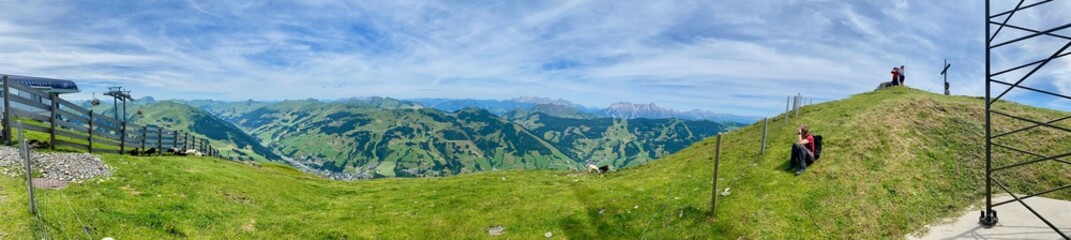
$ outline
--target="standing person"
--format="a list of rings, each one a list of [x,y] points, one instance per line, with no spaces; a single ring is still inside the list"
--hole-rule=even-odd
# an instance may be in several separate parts
[[[894,86],[898,85],[899,73],[899,69],[896,67],[894,67],[891,72],[892,76],[892,85]]]
[[[797,140],[792,147],[792,154],[790,158],[789,166],[786,170],[790,171],[798,167],[798,169],[795,173],[796,177],[800,175],[805,171],[808,163],[813,163],[814,161],[815,144],[814,140],[814,136],[810,134],[808,128],[802,124],[797,129]]]
[[[901,65],[898,72],[899,74],[899,85],[904,85],[905,77],[906,74],[904,65]]]

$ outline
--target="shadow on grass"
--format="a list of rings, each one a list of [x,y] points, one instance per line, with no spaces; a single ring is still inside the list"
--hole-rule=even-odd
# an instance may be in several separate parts
[[[657,236],[667,234],[676,235],[680,229],[694,230],[694,233],[679,233],[684,236],[705,232],[710,226],[710,213],[709,209],[677,204],[671,200],[662,200],[648,192],[637,191],[634,189],[615,186],[613,191],[594,189],[583,184],[577,184],[569,188],[583,206],[583,212],[562,217],[558,221],[559,227],[565,231],[564,235],[571,239],[639,238],[646,237],[665,238]],[[676,231],[661,231],[668,228],[676,229]],[[641,208],[636,207],[641,205],[646,205]]]

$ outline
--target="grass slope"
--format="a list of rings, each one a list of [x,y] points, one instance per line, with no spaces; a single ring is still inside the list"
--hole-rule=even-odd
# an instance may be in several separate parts
[[[716,218],[708,218],[714,140],[709,138],[661,160],[601,176],[555,171],[493,171],[446,178],[392,179],[338,183],[313,177],[281,165],[268,164],[261,168],[205,158],[104,156],[115,169],[114,179],[73,185],[63,190],[40,190],[47,231],[52,236],[83,236],[78,219],[91,227],[93,237],[140,238],[152,239],[182,237],[213,238],[314,238],[457,239],[486,238],[488,227],[505,226],[504,238],[537,239],[551,231],[555,238],[586,239],[610,238],[713,239],[849,239],[900,238],[939,218],[951,216],[981,199],[981,99],[941,96],[910,89],[899,88],[855,95],[849,99],[805,107],[798,118],[787,125],[777,117],[770,122],[770,145],[765,156],[757,156],[761,125],[752,125],[724,135],[720,187],[730,189],[731,195],[720,197]],[[33,231],[37,225],[26,209],[23,182],[18,178],[0,178],[0,238],[39,238],[44,230]],[[805,122],[826,138],[824,157],[804,175],[797,177],[783,170],[795,124]],[[1057,165],[1041,165],[1007,173],[1007,184],[1023,191],[1068,183],[1067,169]],[[1037,129],[1007,138],[1033,150],[1053,152],[1069,147],[1070,137],[1041,138],[1049,130]],[[1001,103],[997,108],[1015,114],[1052,118],[1064,113]],[[993,119],[1007,125],[997,133],[1015,126],[1007,119]],[[1051,196],[1070,199],[1066,191]]]
[[[203,110],[195,108],[185,104],[173,101],[161,101],[145,104],[140,104],[135,107],[144,113],[140,116],[132,116],[131,121],[137,124],[161,126],[166,129],[186,131],[201,139],[208,139],[210,145],[219,150],[224,157],[246,160],[268,161],[282,159],[268,148],[261,145],[259,141],[250,136],[237,127]]]

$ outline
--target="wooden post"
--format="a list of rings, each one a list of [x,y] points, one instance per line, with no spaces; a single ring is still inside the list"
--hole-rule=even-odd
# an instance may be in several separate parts
[[[162,147],[163,149],[162,140],[162,136],[163,138],[162,132],[162,128],[157,127],[158,133],[158,140],[157,151],[157,155],[162,155]]]
[[[25,163],[25,171],[27,183],[28,191],[28,199],[31,213],[36,216],[37,212],[33,187],[32,182],[31,159],[29,150],[26,141],[19,142],[20,155],[23,159]],[[18,131],[20,138],[24,138],[22,126],[22,122],[19,122],[19,127]],[[5,75],[5,86],[6,88],[6,82],[7,80]],[[5,98],[5,100],[7,92],[5,88]]]
[[[140,151],[145,151],[146,146],[147,134],[147,126],[143,126],[142,137],[141,142]]]
[[[182,143],[183,148],[182,149],[184,153],[188,148],[189,150],[188,146],[189,140],[189,136],[188,132],[184,132],[184,136],[183,145]]]
[[[716,140],[713,176],[712,198],[711,201],[711,216],[712,218],[715,214],[717,197],[718,193],[718,178],[720,158],[720,154],[721,134],[718,134]]]
[[[11,111],[6,109],[11,109],[11,96],[6,96],[11,94],[11,84],[9,83],[10,79],[7,79],[7,75],[3,75],[3,145],[11,145],[14,139],[11,135]]]
[[[171,148],[178,149],[178,132],[179,131],[175,130],[173,132],[173,143],[171,147]]]
[[[798,118],[799,116],[799,111],[801,98],[801,94],[798,93],[796,98],[795,111],[795,118]]]
[[[93,109],[88,112],[88,142],[88,151],[89,153],[93,153],[93,126],[94,118]],[[53,146],[56,144],[52,144]]]
[[[768,119],[766,118],[764,118],[763,132],[762,137],[760,149],[760,155],[764,155],[765,149],[766,140],[767,136],[767,131]]]
[[[11,133],[11,124],[10,117],[11,119],[10,106],[10,87],[9,78],[6,74],[3,77],[3,111],[2,128],[4,144],[7,145],[12,144],[14,140]]]
[[[55,150],[56,136],[55,137],[56,128],[56,124],[57,114],[56,109],[58,108],[58,104],[56,101],[58,94],[50,93],[49,95],[50,107],[49,112],[50,116],[49,125],[49,142],[50,142],[49,146],[50,150]]]
[[[788,124],[789,114],[790,105],[791,97],[786,96],[786,109],[784,115],[785,122],[786,126]]]
[[[121,122],[120,143],[119,142],[120,151],[119,155],[123,154],[125,150],[126,137],[127,133],[126,126],[126,121],[122,121],[124,122]]]

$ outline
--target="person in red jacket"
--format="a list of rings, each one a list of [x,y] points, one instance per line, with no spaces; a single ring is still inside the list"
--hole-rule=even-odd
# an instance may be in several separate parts
[[[798,170],[794,172],[796,176],[801,175],[806,169],[808,164],[814,162],[815,160],[814,156],[815,148],[814,136],[810,134],[809,130],[806,126],[801,124],[797,129],[797,142],[792,145],[792,154],[790,158],[789,166],[786,170],[790,171],[798,167]]]
[[[894,86],[899,85],[899,68],[895,67],[894,67],[891,72],[892,76],[892,85]]]

